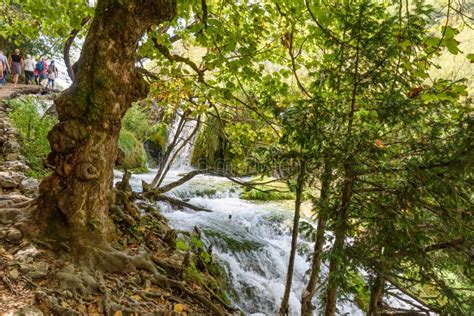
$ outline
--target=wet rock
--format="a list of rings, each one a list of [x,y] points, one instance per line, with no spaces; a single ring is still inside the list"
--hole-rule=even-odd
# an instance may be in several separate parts
[[[43,313],[37,308],[33,306],[27,306],[17,311],[12,315],[16,316],[43,316]]]
[[[37,192],[38,191],[39,183],[36,179],[30,178],[25,178],[27,179],[23,179],[20,184],[20,191],[23,193],[32,194]]]
[[[12,228],[8,230],[6,238],[8,242],[16,244],[18,244],[21,240],[23,236],[23,234],[19,230],[15,228]]]

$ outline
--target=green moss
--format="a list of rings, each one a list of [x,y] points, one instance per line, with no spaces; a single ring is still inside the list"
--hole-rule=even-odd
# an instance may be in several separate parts
[[[195,146],[192,155],[191,163],[194,165],[198,165],[204,162],[208,165],[214,165],[218,158],[222,158],[221,149],[220,151],[221,143],[220,138],[218,132],[216,128],[210,124],[207,124],[201,131],[198,136],[195,142]]]
[[[136,138],[134,134],[126,130],[122,130],[119,137],[118,146],[124,153],[124,157],[123,161],[120,166],[120,167],[128,169],[145,168],[146,159],[146,155],[143,144]]]
[[[240,198],[248,200],[274,201],[275,200],[293,200],[295,197],[294,193],[288,190],[286,183],[282,182],[273,182],[263,185],[258,185],[253,188],[245,187],[240,197]],[[270,178],[266,178],[262,179],[258,179],[257,181],[263,182],[271,180]]]
[[[182,237],[176,239],[176,248],[180,250],[189,252],[192,254],[190,262],[185,272],[185,278],[193,283],[198,284],[207,289],[211,290],[229,305],[231,301],[226,290],[226,284],[228,284],[224,268],[219,263],[214,260],[212,256],[207,250],[199,235],[192,233],[183,233]]]
[[[206,236],[212,238],[216,238],[224,242],[229,250],[236,252],[251,251],[260,249],[264,246],[257,242],[248,240],[240,241],[233,238],[225,233],[207,229],[203,231]]]
[[[266,220],[273,223],[283,223],[286,219],[286,217],[282,214],[272,213],[267,216],[266,215]]]
[[[148,140],[153,143],[160,146],[163,150],[166,147],[167,143],[167,128],[166,124],[162,123],[158,123],[154,128],[147,140]]]
[[[122,121],[122,128],[134,134],[135,138],[143,143],[151,133],[152,134],[154,129],[153,127],[153,123],[150,118],[150,116],[146,109],[134,105],[127,111]],[[166,137],[165,140],[166,143]]]
[[[271,191],[263,192],[258,190],[252,189],[251,190],[245,191],[241,194],[240,198],[248,200],[258,200],[262,201],[281,200],[290,200],[294,199],[294,194],[291,192],[283,192]]]

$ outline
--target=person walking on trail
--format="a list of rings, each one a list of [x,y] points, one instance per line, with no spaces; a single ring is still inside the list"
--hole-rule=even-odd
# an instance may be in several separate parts
[[[35,70],[37,73],[37,78],[36,83],[39,85],[43,85],[43,80],[47,79],[46,78],[47,71],[48,67],[46,60],[46,57],[41,57],[41,58],[36,65]]]
[[[32,59],[31,54],[30,56],[28,53],[27,58],[24,63],[25,65],[25,83],[28,84],[32,84],[34,79],[35,79],[35,69],[36,63],[34,59]]]
[[[51,63],[49,67],[48,68],[48,81],[47,86],[51,88],[52,89],[54,89],[54,84],[55,80],[58,76],[59,72],[57,67],[55,66],[55,62],[53,61],[51,61]]]
[[[0,50],[0,87],[1,87],[5,84],[6,80],[7,73],[10,72],[10,69],[8,61],[6,57],[3,52],[3,51]]]
[[[22,72],[23,58],[21,57],[19,49],[17,48],[11,56],[10,61],[10,67],[12,71],[13,75],[13,82],[15,87],[16,87],[18,80],[19,74],[20,76]]]

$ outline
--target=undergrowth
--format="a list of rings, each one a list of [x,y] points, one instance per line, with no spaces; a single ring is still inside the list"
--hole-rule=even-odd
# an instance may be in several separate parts
[[[41,178],[46,176],[50,171],[43,166],[43,161],[48,155],[50,148],[47,138],[48,133],[57,121],[55,117],[47,114],[43,114],[48,107],[48,103],[37,100],[32,97],[15,98],[7,102],[11,110],[9,116],[13,125],[21,134],[23,145],[21,151],[26,160],[26,162],[31,169],[27,173],[27,175],[36,178]]]
[[[122,128],[119,137],[118,147],[123,151],[124,155],[123,161],[119,167],[126,169],[131,170],[135,173],[142,173],[148,171],[146,167],[147,158],[143,143],[153,131],[153,123],[149,117],[146,110],[134,105],[128,110],[123,119],[122,124]]]

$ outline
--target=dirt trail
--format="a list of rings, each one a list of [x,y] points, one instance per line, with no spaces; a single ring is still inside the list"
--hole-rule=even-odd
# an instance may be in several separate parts
[[[7,83],[7,84],[1,87],[0,88],[0,103],[9,98],[19,94],[35,94],[40,93],[43,91],[48,91],[42,86],[32,85],[18,84],[15,88],[13,84],[11,84]]]

